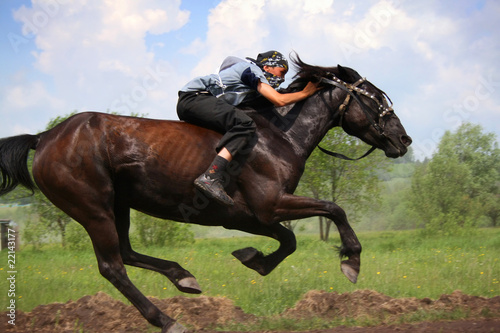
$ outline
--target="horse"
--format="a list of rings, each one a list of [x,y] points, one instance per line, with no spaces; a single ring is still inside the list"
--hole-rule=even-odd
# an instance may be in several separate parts
[[[279,242],[279,248],[266,256],[251,246],[232,252],[241,263],[262,275],[267,275],[285,258],[296,250],[296,240],[293,232],[279,222],[318,216],[329,218],[336,224],[341,238],[341,270],[351,282],[355,283],[360,270],[361,245],[347,220],[345,211],[333,202],[293,195],[304,170],[307,158],[331,128],[339,126],[346,132],[383,151],[388,158],[398,158],[406,153],[411,140],[394,111],[387,95],[352,69],[340,66],[332,67],[313,66],[302,61],[298,56],[293,60],[298,72],[288,91],[300,89],[310,80],[320,81],[323,88],[307,99],[289,106],[277,107],[264,103],[257,103],[258,107],[246,106],[245,110],[257,124],[256,142],[237,156],[229,166],[227,191],[236,202],[229,208],[207,198],[193,186],[194,179],[206,169],[212,159],[221,134],[209,129],[174,120],[157,120],[92,112],[77,113],[50,130],[34,135],[26,134],[0,139],[0,169],[1,173],[0,196],[21,185],[32,191],[38,189],[55,205],[84,227],[92,242],[100,273],[116,287],[139,311],[148,322],[168,333],[186,332],[185,328],[160,310],[137,289],[127,276],[125,265],[140,267],[163,274],[182,292],[197,294],[202,291],[194,276],[177,263],[148,256],[134,251],[129,240],[130,208],[164,219],[210,226],[218,226],[273,238]],[[31,177],[27,165],[29,150],[35,150]]]

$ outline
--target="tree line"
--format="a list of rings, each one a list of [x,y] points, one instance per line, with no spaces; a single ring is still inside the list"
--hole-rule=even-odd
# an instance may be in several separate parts
[[[368,229],[413,229],[418,228],[430,235],[437,234],[466,233],[478,227],[495,227],[499,225],[500,207],[500,152],[496,135],[492,133],[486,133],[480,125],[464,123],[456,131],[446,131],[439,143],[435,153],[423,161],[416,161],[411,150],[402,158],[391,160],[384,157],[382,152],[356,162],[333,159],[316,150],[307,162],[305,173],[298,190],[301,194],[334,201],[346,210],[351,221],[361,224]],[[324,145],[356,156],[366,149],[366,145],[340,131],[332,130],[323,141]],[[331,222],[320,220],[320,238],[326,241]]]

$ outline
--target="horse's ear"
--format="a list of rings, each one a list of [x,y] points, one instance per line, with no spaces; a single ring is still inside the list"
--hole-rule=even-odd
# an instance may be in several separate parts
[[[340,65],[337,65],[338,72],[339,76],[339,78],[347,82],[354,82],[357,80],[355,76],[354,74],[353,76],[353,70],[352,70],[349,68],[345,68]]]
[[[337,67],[339,75],[339,79],[340,78],[344,80],[347,80],[349,77],[349,75],[346,69],[339,64],[338,63]]]

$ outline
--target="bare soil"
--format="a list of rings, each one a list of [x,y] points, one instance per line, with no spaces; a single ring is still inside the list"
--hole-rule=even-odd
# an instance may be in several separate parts
[[[285,311],[277,317],[299,321],[317,318],[330,322],[341,322],[348,319],[358,319],[364,322],[377,323],[376,326],[358,327],[339,326],[322,330],[312,330],[307,333],[342,333],[367,332],[371,333],[392,332],[471,332],[475,333],[492,332],[500,332],[500,296],[489,298],[466,295],[458,290],[450,295],[442,295],[438,300],[410,298],[393,298],[371,290],[360,290],[350,293],[339,294],[320,291],[310,291],[292,308]],[[16,311],[15,327],[7,323],[7,312],[0,313],[0,332],[45,332],[49,333],[74,332],[124,332],[131,333],[160,331],[151,327],[133,306],[124,304],[104,293],[100,292],[92,296],[85,296],[75,301],[40,305],[28,313]],[[229,299],[217,297],[190,297],[178,296],[167,299],[150,298],[160,309],[195,332],[212,333],[219,327],[235,322],[245,325],[264,319],[244,312]],[[436,314],[436,318],[449,318],[458,313],[463,313],[466,319],[456,320],[416,322],[397,324],[401,322],[408,322],[411,316],[420,317],[422,313]]]

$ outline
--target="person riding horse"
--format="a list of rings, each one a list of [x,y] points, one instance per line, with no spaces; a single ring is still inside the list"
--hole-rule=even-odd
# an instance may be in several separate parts
[[[245,58],[251,62],[232,56],[227,57],[223,62],[218,73],[195,78],[186,84],[179,92],[177,111],[180,120],[220,132],[223,136],[216,148],[217,155],[207,170],[194,181],[195,186],[209,197],[224,205],[230,206],[234,204],[233,199],[224,190],[224,176],[227,165],[241,149],[248,146],[255,134],[256,126],[253,120],[241,110],[237,106],[254,98],[260,94],[276,106],[283,106],[298,102],[312,95],[319,89],[317,84],[309,82],[302,91],[285,94],[280,93],[276,90],[283,81],[289,68],[287,59],[280,53],[274,50],[258,54],[257,59]]]
[[[219,133],[184,122],[121,116],[95,112],[84,112],[76,114],[49,130],[36,134],[26,134],[0,139],[0,197],[21,185],[33,192],[37,188],[55,205],[84,227],[92,242],[100,273],[120,291],[152,325],[162,328],[162,333],[187,333],[186,328],[164,313],[143,294],[128,277],[125,265],[139,267],[157,272],[167,277],[179,291],[194,294],[202,293],[202,289],[193,274],[176,262],[144,255],[134,250],[130,241],[130,209],[165,219],[208,226],[217,226],[272,238],[279,242],[279,247],[267,255],[250,246],[233,251],[232,255],[244,265],[263,276],[267,275],[296,250],[297,242],[294,233],[282,225],[283,221],[323,216],[337,225],[341,242],[339,250],[341,272],[355,284],[360,272],[362,247],[342,208],[332,201],[310,198],[294,194],[304,170],[308,158],[328,132],[336,127],[383,151],[388,158],[404,157],[412,141],[394,111],[386,94],[351,68],[313,66],[302,61],[298,56],[292,60],[297,69],[297,77],[286,91],[298,91],[311,81],[321,80],[324,89],[292,107],[276,108],[279,114],[286,110],[287,130],[282,130],[280,126],[270,126],[268,107],[246,107],[245,111],[254,121],[258,131],[263,130],[252,150],[252,157],[247,159],[237,182],[226,188],[234,200],[234,206],[222,207],[214,200],[201,199],[193,182],[202,173],[213,158],[213,151],[222,137]],[[256,79],[264,96],[266,89],[275,90],[260,79]],[[194,93],[186,99],[206,101]],[[212,95],[212,104],[227,102]],[[33,155],[31,173],[28,166],[28,157]],[[226,96],[231,86],[226,79]],[[238,151],[241,156],[248,149]]]

